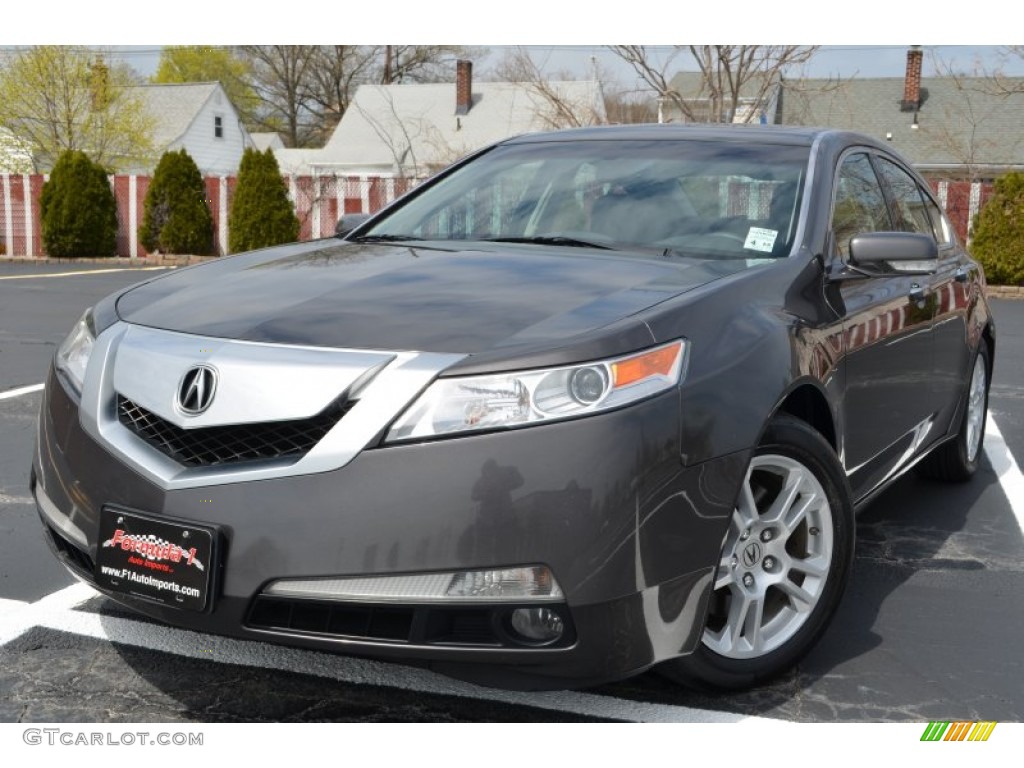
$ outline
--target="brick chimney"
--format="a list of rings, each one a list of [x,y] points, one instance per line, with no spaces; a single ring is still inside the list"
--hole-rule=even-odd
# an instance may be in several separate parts
[[[472,62],[465,60],[458,60],[456,63],[456,115],[466,115],[470,110],[472,106]]]
[[[921,104],[921,80],[923,53],[921,46],[910,46],[907,55],[904,94],[901,104],[901,111],[908,112],[917,111]]]

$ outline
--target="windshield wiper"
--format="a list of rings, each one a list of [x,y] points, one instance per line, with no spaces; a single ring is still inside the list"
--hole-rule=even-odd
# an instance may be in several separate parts
[[[398,234],[381,234],[377,235],[368,235],[356,237],[351,239],[352,242],[368,243],[377,242],[399,242],[420,240],[423,239],[415,236]]]
[[[506,237],[484,238],[482,239],[487,242],[514,243],[541,244],[542,245],[558,245],[572,247],[586,247],[609,250],[615,250],[610,246],[572,237],[552,235],[548,236],[539,235],[541,236],[521,237]]]

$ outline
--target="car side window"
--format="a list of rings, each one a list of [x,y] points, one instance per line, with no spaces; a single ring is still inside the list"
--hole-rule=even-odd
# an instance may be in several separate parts
[[[899,166],[884,158],[878,158],[878,167],[893,198],[896,228],[900,231],[912,232],[936,236],[925,202],[926,197],[915,180]]]
[[[856,235],[867,232],[892,230],[892,226],[882,189],[868,156],[862,152],[845,157],[839,169],[832,226],[838,252],[844,259],[848,256],[850,239]]]

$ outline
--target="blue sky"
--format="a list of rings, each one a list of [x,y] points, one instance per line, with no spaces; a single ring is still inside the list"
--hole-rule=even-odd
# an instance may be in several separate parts
[[[566,70],[583,77],[590,71],[592,55],[625,87],[636,83],[635,75],[603,46],[626,41],[664,46],[681,41],[747,43],[812,43],[824,46],[807,68],[808,76],[866,77],[903,76],[907,45],[918,42],[925,48],[925,75],[931,74],[935,55],[968,71],[976,64],[996,66],[1006,30],[1018,37],[1022,13],[994,0],[975,0],[966,9],[962,2],[932,0],[926,5],[879,0],[859,0],[853,4],[824,4],[819,0],[731,0],[727,3],[666,3],[662,0],[629,0],[623,3],[568,2],[564,0],[390,0],[386,2],[354,3],[343,0],[305,0],[300,4],[243,5],[196,0],[178,0],[158,7],[131,0],[104,0],[99,4],[70,0],[48,0],[44,3],[7,3],[0,35],[0,47],[29,44],[66,43],[117,46],[120,56],[145,74],[154,71],[162,44],[313,43],[455,43],[492,47],[492,57],[477,64],[483,69],[500,57],[500,46],[526,45],[549,73]],[[1007,74],[1024,75],[1024,56],[1008,60]]]
[[[900,77],[904,76],[908,44],[889,44],[859,45],[841,44],[822,46],[805,68],[804,75],[811,77]],[[630,67],[613,55],[605,46],[591,45],[536,45],[527,47],[533,59],[549,73],[568,71],[582,77],[592,70],[591,57],[597,57],[600,65],[626,86],[637,79]],[[924,45],[923,72],[925,76],[935,74],[936,66],[955,66],[958,70],[969,72],[979,66],[991,68],[1000,65],[1008,75],[1024,75],[1024,57],[1001,55],[1003,48],[999,46]],[[671,54],[671,46],[652,47],[653,54],[663,58]],[[673,60],[679,65],[669,69],[693,68],[684,55]],[[493,48],[490,60],[500,58],[502,48]]]
[[[841,44],[837,45],[823,45],[802,72],[811,77],[832,77],[845,79],[853,77],[903,77],[908,44],[877,44],[859,45]],[[549,75],[566,72],[578,77],[587,77],[593,70],[593,59],[597,59],[602,72],[623,88],[640,87],[632,69],[601,44],[545,44],[525,46],[534,60]],[[924,45],[924,76],[934,75],[937,63],[954,66],[959,70],[969,72],[978,67],[1002,67],[1005,74],[1024,76],[1024,56],[1003,56],[1001,46]],[[130,64],[144,75],[152,74],[157,66],[162,45],[119,45],[114,48],[115,56]],[[491,45],[489,55],[475,63],[477,72],[483,74],[497,63],[509,47]],[[652,54],[663,59],[670,55],[672,46],[652,46]],[[690,66],[685,55],[674,60],[671,72]]]

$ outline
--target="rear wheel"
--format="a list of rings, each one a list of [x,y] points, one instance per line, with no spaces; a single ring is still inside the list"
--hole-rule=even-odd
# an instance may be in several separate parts
[[[975,356],[967,397],[967,402],[956,439],[945,443],[936,449],[918,465],[918,471],[923,476],[947,482],[966,482],[972,478],[978,467],[986,424],[989,384],[990,356],[987,344],[982,340]]]
[[[707,689],[739,689],[754,686],[784,672],[810,650],[827,625],[845,588],[853,556],[854,526],[852,505],[845,477],[831,446],[806,423],[789,417],[779,417],[769,427],[748,468],[718,564],[705,627],[699,647],[691,655],[666,662],[658,669],[670,678],[690,686]]]

